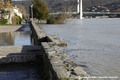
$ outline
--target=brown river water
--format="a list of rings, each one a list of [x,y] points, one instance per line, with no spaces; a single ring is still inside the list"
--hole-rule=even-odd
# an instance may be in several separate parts
[[[104,79],[106,78],[100,79],[94,79],[97,80],[120,80],[120,19],[84,19],[82,20],[72,19],[70,20],[66,20],[66,23],[61,25],[52,25],[38,24],[42,30],[48,34],[53,35],[57,35],[68,43],[68,47],[67,48],[63,48],[63,50],[67,51],[67,53],[73,60],[75,62],[83,68],[86,72],[92,76],[101,77],[116,77],[114,78],[109,79],[111,78]]]

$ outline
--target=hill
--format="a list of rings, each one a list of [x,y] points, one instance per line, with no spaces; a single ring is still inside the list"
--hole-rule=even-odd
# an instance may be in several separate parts
[[[62,11],[68,10],[71,11],[76,11],[77,0],[45,0],[45,1],[48,5],[50,9],[51,12]],[[85,11],[89,11],[89,8],[98,6],[102,6],[111,5],[113,2],[115,6],[115,4],[118,5],[117,3],[119,3],[120,1],[120,0],[83,0],[83,10]]]
[[[113,11],[120,10],[119,8],[120,6],[119,7],[120,3],[120,0],[83,0],[83,10],[86,11]],[[46,2],[49,8],[50,12],[55,12],[64,11],[62,12],[67,11],[76,11],[77,1],[78,0],[42,0]],[[21,4],[24,5],[28,12],[29,12],[29,7],[31,3],[32,0],[28,0],[26,1],[13,1],[13,5],[17,4]],[[111,6],[112,5],[114,6]]]
[[[28,14],[29,12],[29,6],[31,5],[31,1],[33,0],[27,0],[29,1],[26,0],[24,1],[13,1],[13,6],[17,5],[15,4],[20,4],[24,6],[27,12]]]

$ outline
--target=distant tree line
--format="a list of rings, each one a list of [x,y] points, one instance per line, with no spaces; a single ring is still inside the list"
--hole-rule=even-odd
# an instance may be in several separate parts
[[[71,11],[76,11],[77,7],[76,9],[77,4],[77,0],[45,0],[45,1],[48,5],[51,12],[55,12],[58,11],[58,12],[60,11],[64,11],[64,7],[66,6],[68,10],[70,7]],[[120,0],[83,0],[83,9],[84,11],[88,11],[88,7],[89,8],[96,6],[104,6],[110,9],[111,10],[109,7],[113,7],[111,5],[115,3],[117,7],[118,4],[116,3],[120,3]],[[106,6],[107,5],[109,6]]]
[[[68,11],[76,11],[77,0],[41,0],[46,2],[50,12],[54,12],[65,11],[65,5]],[[115,4],[117,8],[118,8],[117,4],[118,6],[120,2],[120,0],[83,0],[83,7],[84,9],[82,10],[86,11],[90,11],[87,9],[89,9],[95,6],[104,6],[111,10],[112,11],[114,10],[112,10],[109,8],[113,6],[110,5]],[[17,4],[21,4],[24,5],[27,11],[28,14],[29,12],[29,7],[32,1],[35,1],[33,0],[26,0],[24,1],[13,1],[13,5]],[[116,9],[113,11],[115,11],[118,9],[114,8]]]

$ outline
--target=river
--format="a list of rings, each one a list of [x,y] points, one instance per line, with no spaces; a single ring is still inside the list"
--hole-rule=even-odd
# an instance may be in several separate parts
[[[62,25],[46,25],[44,24],[40,25],[38,24],[43,31],[50,35],[57,35],[68,43],[68,47],[64,49],[70,57],[71,58],[72,58],[74,62],[81,66],[84,70],[92,76],[99,76],[104,77],[102,76],[113,77],[118,77],[119,79],[103,79],[106,80],[118,80],[120,79],[120,19],[116,19],[111,18],[107,19],[86,19],[80,20],[76,19],[66,20],[66,23]]]

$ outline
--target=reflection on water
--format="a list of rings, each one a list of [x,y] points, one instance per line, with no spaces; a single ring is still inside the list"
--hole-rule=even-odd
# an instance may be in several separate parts
[[[41,80],[40,76],[38,72],[40,69],[41,68],[36,65],[32,63],[33,64],[29,63],[21,63],[19,64],[1,64],[0,67],[0,80]]]
[[[19,32],[12,32],[0,33],[0,46],[14,45],[31,45],[31,39],[30,38],[31,36],[29,31],[23,31]]]
[[[68,45],[67,49],[65,49],[70,57],[78,64],[84,68],[90,75],[97,76],[118,76],[119,78],[119,79],[103,79],[106,80],[120,80],[120,24],[120,19],[91,19],[93,20],[87,19],[85,19],[81,21],[79,20],[68,20],[66,24],[62,25],[40,25],[41,29],[47,33],[48,34],[52,35],[56,35],[60,37],[65,40],[68,44]],[[100,80],[102,80],[101,78]]]

